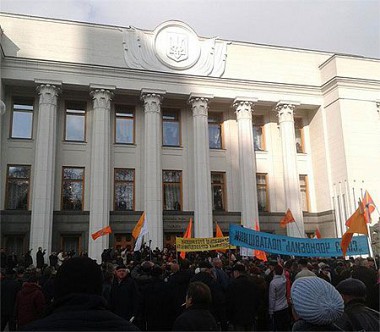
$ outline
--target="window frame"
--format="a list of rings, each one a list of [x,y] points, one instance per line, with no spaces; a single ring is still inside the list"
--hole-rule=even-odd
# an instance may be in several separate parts
[[[63,131],[64,139],[63,137],[64,142],[72,142],[85,143],[87,142],[86,137],[87,139],[87,102],[83,101],[66,101],[65,103],[64,126],[64,133]],[[82,116],[84,117],[83,132],[83,140],[73,140],[67,139],[67,115],[69,114],[78,116]],[[73,112],[68,112],[69,107],[70,108],[77,111],[83,110],[85,114],[81,115],[80,115]],[[83,109],[80,108],[83,107]]]
[[[296,132],[299,130],[300,134],[301,146],[301,150],[299,153],[296,145],[296,152],[301,154],[305,154],[306,153],[305,149],[304,134],[304,122],[302,117],[294,117],[294,122],[295,138],[297,138]]]
[[[212,206],[212,210],[213,212],[218,211],[226,212],[228,211],[227,204],[226,185],[226,174],[225,172],[213,171],[211,173],[211,182]],[[222,187],[222,200],[223,208],[221,209],[214,209],[215,205],[214,200],[214,194],[213,188],[221,185]],[[213,183],[213,175],[221,175],[222,177],[222,183]]]
[[[306,174],[299,174],[300,189],[301,195],[301,201],[302,205],[301,207],[303,212],[310,212],[310,205],[309,190],[309,186],[308,175]],[[302,197],[303,188],[306,188],[304,189],[306,200],[306,206],[307,210],[303,210],[304,204]],[[301,182],[301,178],[304,177],[304,181],[305,185],[302,185]]]
[[[254,127],[260,127],[261,129],[261,149],[256,150],[255,147],[255,143],[254,146],[254,151],[266,151],[266,147],[265,126],[265,119],[264,115],[260,114],[255,114],[253,115],[252,116],[252,129],[254,129]],[[255,141],[254,130],[253,132],[253,141]],[[259,119],[259,121],[254,121],[257,119]]]
[[[173,170],[163,169],[162,172],[162,201],[163,211],[176,211],[178,212],[183,211],[183,194],[182,190],[183,190],[182,184],[183,178],[183,171],[181,170]],[[180,201],[179,200],[180,207],[177,211],[176,209],[171,210],[165,209],[165,188],[167,185],[168,184],[179,184],[179,191],[180,191],[179,195]],[[179,172],[180,174],[180,182],[164,182],[164,172]]]
[[[84,211],[85,201],[85,167],[77,166],[62,166],[61,181],[61,211]],[[80,210],[66,209],[64,209],[64,188],[63,184],[66,179],[64,179],[64,169],[70,169],[68,168],[77,169],[83,169],[83,175],[82,180],[73,179],[75,180],[70,179],[70,181],[78,182],[82,182],[82,205]]]
[[[34,114],[35,108],[35,100],[34,98],[22,97],[14,97],[12,101],[12,110],[10,118],[9,135],[10,139],[28,140],[32,140],[33,138],[34,118],[35,118]],[[32,110],[18,110],[15,112],[22,113],[31,113],[32,117],[30,132],[30,137],[14,137],[13,134],[14,122],[13,124],[15,110],[15,106],[16,104],[23,105],[28,105],[32,106]]]
[[[135,144],[136,136],[136,111],[134,106],[122,104],[115,104],[114,107],[114,144],[123,145],[133,145]],[[132,142],[118,142],[117,139],[117,121],[119,118],[122,119],[132,119],[133,123],[132,136]],[[127,114],[128,113],[132,114],[132,117],[124,116],[125,117],[116,115],[119,113],[123,113]],[[124,113],[123,110],[119,111],[117,107],[123,107],[124,109]]]
[[[265,191],[266,209],[260,211],[260,208],[259,211],[260,212],[270,212],[269,192],[268,185],[268,174],[266,173],[256,173],[256,179],[257,193],[257,197],[258,197],[259,186],[264,186],[258,183],[260,182],[258,180],[260,176],[264,177],[265,181]],[[259,203],[259,199],[257,198],[257,204]]]
[[[4,206],[5,210],[6,210],[29,211],[30,200],[31,184],[31,180],[32,172],[31,174],[32,169],[31,165],[21,164],[8,164],[7,167],[6,180],[6,184],[5,199]],[[23,179],[28,179],[28,187],[27,198],[26,209],[12,209],[8,207],[9,189],[9,179],[20,179],[25,180]],[[9,168],[12,167],[28,167],[29,169],[29,178],[17,178],[9,177]]]
[[[223,112],[210,112],[209,111],[207,121],[208,119],[208,127],[209,139],[208,146],[209,144],[209,149],[214,150],[223,150],[224,148],[224,116]],[[216,124],[219,126],[220,130],[220,147],[210,147],[210,125],[212,124]],[[213,119],[218,120],[214,122],[210,122],[210,119]]]
[[[165,147],[181,147],[182,145],[182,140],[181,135],[182,137],[181,124],[181,111],[178,109],[163,108],[161,111],[162,117],[161,125],[162,127],[162,146]],[[165,122],[174,123],[178,123],[178,145],[165,145],[164,142],[164,124]],[[164,120],[164,115],[166,114],[174,114],[176,118],[175,120]]]
[[[135,211],[135,187],[136,173],[135,169],[131,168],[114,168],[114,179],[113,184],[114,188],[113,193],[113,210],[116,211]],[[127,184],[132,183],[132,209],[127,209],[123,210],[121,209],[117,209],[116,204],[116,183],[125,183]],[[116,180],[116,172],[119,170],[128,170],[133,172],[133,181],[123,180]]]

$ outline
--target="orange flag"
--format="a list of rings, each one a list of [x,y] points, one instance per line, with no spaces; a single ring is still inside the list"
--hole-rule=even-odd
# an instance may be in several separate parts
[[[285,228],[286,228],[286,225],[292,222],[295,222],[295,220],[289,208],[288,209],[285,215],[281,220],[280,223],[280,227]]]
[[[261,260],[265,262],[267,261],[267,257],[265,252],[263,251],[258,250],[254,250],[254,255],[256,258]],[[259,225],[257,220],[256,219],[255,226],[255,231],[260,231]]]
[[[94,240],[95,240],[100,237],[105,235],[108,234],[112,233],[112,230],[110,226],[107,226],[102,229],[96,232],[91,235],[93,239]]]
[[[321,237],[322,239],[321,234],[318,227],[317,227],[315,231],[315,238],[317,239],[321,239]]]
[[[192,232],[192,218],[190,218],[189,223],[185,232],[183,238],[191,238]],[[185,259],[186,253],[187,252],[181,252],[180,255],[181,258],[184,259]]]
[[[223,233],[219,225],[216,222],[216,237],[224,237]],[[227,251],[224,249],[220,249],[215,251],[219,252],[224,253]]]
[[[341,247],[344,257],[346,254],[347,250],[352,238],[354,233],[363,234],[368,236],[368,231],[364,214],[364,210],[362,202],[361,201],[358,208],[351,217],[347,220],[346,224],[348,223],[350,226],[348,230],[343,234],[341,242]]]
[[[143,212],[143,213],[139,219],[132,232],[132,235],[135,240],[137,239],[140,233],[143,226],[144,226],[145,216],[145,212]]]
[[[369,194],[368,191],[365,191],[365,192],[362,203],[363,203],[364,209],[364,216],[366,220],[367,224],[371,222],[371,213],[375,210],[376,206],[372,198]]]

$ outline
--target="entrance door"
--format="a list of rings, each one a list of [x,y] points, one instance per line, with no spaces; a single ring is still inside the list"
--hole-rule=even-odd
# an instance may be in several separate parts
[[[18,258],[22,257],[22,255],[26,253],[27,249],[26,244],[24,241],[25,239],[25,235],[21,234],[13,235],[14,234],[10,235],[5,235],[4,237],[4,241],[3,246],[7,249],[7,253],[10,254],[13,252],[18,256]]]
[[[183,234],[181,233],[165,233],[164,240],[164,247],[171,247],[175,245],[176,241],[176,237],[183,237]]]
[[[80,254],[82,250],[81,243],[81,235],[63,235],[61,236],[62,250],[66,253],[70,251],[74,251],[76,255],[79,255]]]
[[[131,234],[123,233],[119,233],[114,235],[114,249],[123,249],[128,248],[129,251],[133,246],[133,241],[132,236]]]

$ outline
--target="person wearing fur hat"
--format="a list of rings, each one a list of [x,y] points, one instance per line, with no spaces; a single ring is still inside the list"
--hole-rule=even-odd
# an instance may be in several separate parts
[[[106,309],[106,303],[104,299],[101,295],[102,289],[102,273],[100,268],[95,261],[87,257],[74,257],[64,262],[57,272],[55,279],[55,296],[54,301],[45,318],[33,322],[21,329],[25,331],[77,331],[81,330],[96,331],[138,331],[138,328],[126,320]]]
[[[344,314],[336,324],[346,331],[380,331],[380,313],[370,308],[365,305],[366,290],[366,286],[361,280],[350,278],[340,282],[336,287],[343,299],[345,305]]]
[[[292,328],[293,331],[331,331],[342,330],[334,323],[343,315],[344,309],[343,299],[335,288],[328,282],[318,277],[304,277],[296,279],[291,288],[291,296],[293,307],[293,313],[295,322]]]

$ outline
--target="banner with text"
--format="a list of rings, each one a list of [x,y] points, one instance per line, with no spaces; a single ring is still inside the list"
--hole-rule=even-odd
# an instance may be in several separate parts
[[[223,249],[227,249],[231,248],[229,241],[229,236],[224,237],[206,238],[188,238],[176,237],[176,251],[187,252],[205,251]]]
[[[342,256],[342,252],[340,246],[341,238],[310,239],[304,238],[299,238],[277,235],[256,231],[236,225],[230,224],[229,233],[230,243],[237,246],[260,250],[270,253],[294,256],[317,257],[335,257]],[[367,237],[365,236],[354,236],[351,242],[346,255],[348,256],[368,254],[369,252]]]

